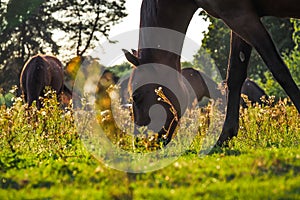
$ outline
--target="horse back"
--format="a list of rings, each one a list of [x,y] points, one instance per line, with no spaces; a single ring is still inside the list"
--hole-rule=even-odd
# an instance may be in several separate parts
[[[300,18],[300,7],[299,0],[252,0],[255,9],[256,9],[259,16],[266,16],[285,17],[296,18]]]
[[[247,78],[243,84],[242,86],[241,93],[247,96],[249,100],[253,103],[256,103],[263,104],[262,100],[260,99],[264,96],[267,97],[267,96],[264,90],[261,88],[254,82]],[[243,98],[242,100],[241,98],[243,107],[244,107],[245,102],[243,102]]]

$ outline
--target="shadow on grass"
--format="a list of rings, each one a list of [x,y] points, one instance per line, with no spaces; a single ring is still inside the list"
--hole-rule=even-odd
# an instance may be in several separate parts
[[[210,150],[210,152],[206,155],[221,154],[228,156],[237,156],[242,154],[241,151],[240,151],[236,149],[231,149],[228,147],[215,147]],[[182,155],[182,156],[193,155],[198,155],[199,153],[199,152],[193,149],[194,150],[186,150]],[[201,152],[200,153],[201,155]]]
[[[11,178],[7,178],[1,177],[0,180],[0,188],[5,189],[14,189],[18,190],[24,187],[26,185],[23,185],[23,186],[16,181]]]
[[[228,156],[237,156],[242,154],[240,150],[234,149],[228,147],[224,147],[214,146],[208,154],[209,155],[218,154],[222,154]]]
[[[19,190],[24,188],[31,183],[30,182],[30,181],[26,179],[18,181],[11,179],[13,178],[8,178],[2,177],[0,179],[0,188],[3,189],[12,189]],[[31,186],[34,188],[49,188],[54,185],[54,183],[50,181],[39,181]]]

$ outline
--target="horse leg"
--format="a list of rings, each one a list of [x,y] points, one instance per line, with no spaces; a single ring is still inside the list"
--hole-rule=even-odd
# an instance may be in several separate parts
[[[284,89],[291,99],[295,105],[300,114],[300,91],[292,78],[290,73],[276,49],[276,48],[270,36],[258,17],[256,13],[255,13],[250,10],[245,10],[239,9],[240,13],[236,12],[234,16],[228,13],[221,17],[228,26],[238,35],[254,47],[258,52],[272,73],[275,78]],[[231,71],[238,70],[236,71],[242,70],[234,67],[233,63],[230,65],[228,78],[229,90],[228,103],[227,114],[222,133],[217,143],[218,145],[222,145],[223,142],[238,134],[237,133],[238,129],[238,108],[237,106],[239,102],[237,95],[240,95],[236,91],[240,89],[240,81],[238,84],[239,89],[233,89],[237,86],[230,85],[236,83],[230,79],[235,79],[231,76],[241,76],[244,77],[245,72],[238,72],[234,73]],[[232,48],[236,48],[233,44]],[[238,77],[236,77],[236,79],[241,79]]]
[[[224,19],[225,23],[235,32],[241,37],[253,46],[258,52],[272,73],[274,77],[282,87],[291,99],[300,114],[300,91],[298,87],[292,77],[287,67],[278,52],[269,34],[261,22],[259,17],[254,13],[246,15],[242,15],[243,11],[239,16],[231,17],[233,18]]]
[[[217,145],[222,145],[226,141],[232,137],[237,135],[239,124],[239,116],[240,100],[241,90],[243,83],[247,76],[247,68],[249,61],[251,53],[252,47],[248,44],[236,34],[233,32],[231,32],[231,48],[229,60],[229,66],[227,74],[228,99],[227,106],[226,117],[221,136],[219,138]]]

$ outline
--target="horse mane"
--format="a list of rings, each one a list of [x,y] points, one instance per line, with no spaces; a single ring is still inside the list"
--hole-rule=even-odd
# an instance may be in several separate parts
[[[176,70],[180,71],[180,55],[177,54],[169,50],[161,49],[155,46],[151,47],[147,47],[155,44],[151,42],[156,42],[157,38],[150,33],[153,31],[149,31],[142,28],[150,27],[163,28],[168,28],[165,23],[165,22],[161,20],[165,7],[165,0],[143,0],[142,2],[140,16],[140,31],[138,49],[138,54],[137,54],[141,64],[154,62],[170,66],[169,60],[174,60],[177,65],[173,66]],[[170,49],[174,48],[172,47],[173,43],[170,43]],[[167,40],[163,43],[167,44]],[[165,60],[167,62],[161,62]],[[179,45],[174,45],[177,46]]]

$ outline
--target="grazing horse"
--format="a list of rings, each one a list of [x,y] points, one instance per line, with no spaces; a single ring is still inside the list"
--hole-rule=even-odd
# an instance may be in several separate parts
[[[300,113],[300,92],[283,60],[280,56],[269,34],[263,25],[260,19],[261,17],[268,16],[295,18],[300,18],[300,5],[298,0],[214,0],[143,0],[141,8],[141,15],[140,28],[152,27],[170,29],[185,34],[192,16],[198,8],[203,8],[209,15],[223,20],[226,25],[231,29],[231,47],[227,77],[228,96],[226,116],[222,132],[216,144],[220,145],[237,135],[239,126],[239,107],[241,88],[247,76],[247,69],[252,49],[253,46],[260,55],[273,75],[291,99]],[[127,55],[128,60],[137,66],[149,63],[162,63],[180,71],[180,57],[171,52],[161,50],[157,48],[144,48],[143,43],[153,39],[157,33],[154,31],[144,32],[140,29],[138,58]],[[155,104],[156,99],[152,98],[151,102],[143,97],[147,88],[142,88],[139,90],[135,90],[133,94],[134,112],[134,117],[142,118],[136,114],[139,113],[147,117],[148,114],[140,112],[143,106],[150,104]],[[167,44],[172,45],[175,41],[172,36],[159,34],[158,37]],[[135,70],[132,75],[132,85],[142,80],[142,75]],[[177,79],[177,77],[170,77],[170,79]],[[183,42],[184,38],[179,41],[177,43]],[[162,45],[156,44],[157,47]],[[180,108],[174,107],[178,110]],[[146,123],[138,122],[142,124]]]
[[[21,73],[20,79],[20,83],[21,89],[25,98],[25,100],[30,106],[34,100],[36,101],[37,107],[41,109],[41,102],[39,101],[39,97],[44,95],[44,90],[46,86],[49,86],[56,91],[56,94],[59,95],[63,91],[64,81],[63,66],[61,62],[55,57],[46,55],[36,55],[29,60],[24,66]]]
[[[204,73],[192,68],[185,68],[183,69],[182,70],[182,74],[188,81],[195,93],[197,98],[198,103],[199,102],[201,101],[203,97],[211,98],[215,100],[219,99],[217,98],[222,98],[222,94],[219,87],[217,83],[212,80],[211,78],[204,74]],[[248,78],[247,77],[243,84],[241,90],[241,94],[245,95],[252,104],[256,104],[257,103],[261,105],[263,104],[262,97],[266,97],[267,98],[265,91],[261,88],[253,81]],[[244,100],[243,97],[240,102],[243,108],[247,108],[247,104]],[[191,93],[190,90],[189,93]]]
[[[213,80],[203,73],[199,71],[192,68],[186,68],[182,69],[182,74],[186,79],[189,83],[191,87],[189,87],[188,94],[192,94],[194,92],[196,96],[198,102],[200,102],[204,96],[205,97],[215,99],[215,100],[222,97],[221,91],[218,88],[218,84],[213,81]],[[128,89],[128,85],[130,77],[126,77],[121,81],[119,85],[120,89],[120,92],[119,90],[121,100],[121,104],[125,106],[129,103],[130,95]],[[189,99],[190,101],[189,106],[193,103],[194,99]]]
[[[191,88],[194,90],[189,92],[190,95],[193,91],[194,92],[197,98],[198,103],[199,102],[201,101],[203,97],[211,98],[215,100],[220,99],[222,98],[222,94],[219,88],[218,89],[218,84],[216,83],[209,77],[203,73],[195,69],[191,68],[186,68],[182,69],[182,74],[187,80],[191,86]],[[194,101],[191,98],[190,101]]]
[[[244,82],[242,86],[241,93],[241,94],[246,95],[248,99],[253,105],[257,103],[257,104],[261,105],[265,103],[262,100],[263,97],[267,98],[267,96],[264,90],[257,85],[256,83],[248,78],[244,81]],[[247,108],[247,101],[246,103],[242,97],[240,102],[243,108]]]
[[[151,130],[158,133],[158,141],[161,141],[165,145],[171,141],[174,132],[179,122],[179,120],[183,114],[189,103],[188,90],[184,81],[181,77],[179,73],[177,74],[177,70],[172,71],[164,70],[159,70],[160,65],[152,67],[150,63],[145,62],[145,64],[150,64],[150,66],[138,66],[140,65],[137,57],[124,49],[125,56],[130,62],[136,66],[133,70],[129,80],[129,91],[132,101],[132,105],[133,117],[135,125],[135,133],[140,126],[146,126]],[[159,55],[164,52],[171,60],[176,59],[176,67],[180,67],[180,60],[178,55],[159,50],[155,50]],[[172,76],[168,85],[176,89],[177,95],[168,87],[155,82],[156,81],[151,82],[151,79],[164,80],[168,81],[168,76]],[[161,100],[165,98],[159,97],[157,92],[160,88],[166,98],[164,101]],[[168,66],[167,62],[165,63],[161,63],[161,67]],[[163,113],[158,109],[164,109]],[[179,72],[181,68],[177,68]],[[145,81],[149,83],[144,84]]]

